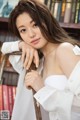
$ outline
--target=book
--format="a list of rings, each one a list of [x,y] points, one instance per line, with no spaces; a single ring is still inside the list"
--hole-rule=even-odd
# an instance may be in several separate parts
[[[76,8],[76,0],[73,0],[72,2],[72,6],[71,17],[70,22],[73,23],[75,22],[75,18]]]
[[[12,115],[13,105],[13,95],[12,86],[8,86],[9,98],[9,105],[10,117]]]
[[[48,0],[47,5],[47,6],[51,11],[51,8],[52,0]]]
[[[0,113],[2,109],[3,111],[3,98],[2,94],[3,94],[2,88],[2,84],[0,84]]]
[[[9,73],[7,72],[3,72],[2,78],[3,80],[2,84],[7,85],[8,85],[8,82],[11,84],[11,81],[9,82]]]
[[[58,10],[57,15],[57,19],[56,17],[57,21],[60,21],[61,10],[62,6],[62,1],[59,1]]]
[[[12,74],[10,79],[12,82],[11,86],[12,85],[13,86],[17,86],[18,80],[19,75],[16,73],[14,74]]]
[[[53,16],[54,10],[55,0],[53,0],[51,6],[51,12]]]
[[[60,22],[63,22],[64,20],[65,11],[66,7],[66,1],[64,0],[62,2],[61,12],[60,17]]]
[[[2,85],[3,95],[3,108],[4,110],[8,110],[8,112],[10,108],[9,107],[9,99],[8,86],[6,85]]]
[[[60,2],[55,2],[54,6],[54,10],[53,14],[54,18],[58,19],[57,18],[58,9],[59,3]]]
[[[12,95],[13,103],[13,107],[14,105],[16,95],[16,91],[17,87],[13,86],[12,88],[12,92],[13,96]]]
[[[64,23],[70,23],[71,14],[72,8],[72,0],[67,0],[66,3],[67,1],[66,6],[64,18]]]
[[[18,80],[19,75],[17,73],[13,72],[10,72],[7,68],[7,71],[4,71],[3,74],[2,79],[3,77],[3,84],[6,85],[13,86],[17,86]]]
[[[76,8],[75,19],[75,23],[78,23],[78,18],[79,6],[79,1],[77,1]]]
[[[80,23],[80,2],[79,0],[79,4],[78,15],[78,23]]]

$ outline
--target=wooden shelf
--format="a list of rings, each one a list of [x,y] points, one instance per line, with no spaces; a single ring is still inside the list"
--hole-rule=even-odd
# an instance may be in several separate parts
[[[7,22],[8,24],[8,18],[0,17],[0,22]]]
[[[9,72],[18,73],[11,67],[4,67],[4,71]]]
[[[75,29],[80,29],[80,22],[79,24],[71,23],[59,23],[62,28],[66,28]]]
[[[0,17],[0,30],[3,31],[1,30],[6,31],[8,30],[8,18]]]

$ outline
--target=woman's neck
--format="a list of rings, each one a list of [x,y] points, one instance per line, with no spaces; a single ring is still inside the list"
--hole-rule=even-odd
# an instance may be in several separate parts
[[[54,51],[55,51],[56,47],[57,49],[58,44],[56,44],[48,42],[45,46],[45,47],[41,49],[41,51],[43,54],[45,58],[51,53]]]

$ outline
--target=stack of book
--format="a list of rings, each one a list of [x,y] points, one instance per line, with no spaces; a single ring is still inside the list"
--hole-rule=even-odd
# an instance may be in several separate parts
[[[51,11],[52,15],[57,19],[57,21],[65,23],[80,23],[80,0],[46,0],[45,3]]]
[[[11,66],[7,58],[5,61],[5,66],[5,67],[4,67],[3,63],[2,63],[4,59],[4,56],[1,52],[0,50],[0,116],[0,120],[3,120],[7,118],[9,120],[10,120],[12,113],[13,108],[16,94],[16,92],[17,86],[16,88],[18,79],[18,75],[19,74],[15,73],[14,75],[11,71],[10,73],[8,67],[9,69]],[[8,71],[5,70],[4,72],[4,68],[6,67],[8,69]],[[1,43],[0,45],[0,49],[1,49]],[[17,76],[15,75],[16,74],[17,74]]]
[[[2,119],[3,118],[2,113],[5,112],[7,112],[5,113],[9,115],[8,116],[9,120],[10,120],[12,113],[14,103],[15,99],[16,91],[16,87],[14,86],[9,86],[1,84],[0,85],[0,119]]]

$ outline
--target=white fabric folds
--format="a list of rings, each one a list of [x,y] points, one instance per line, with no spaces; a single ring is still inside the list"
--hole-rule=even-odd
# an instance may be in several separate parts
[[[79,120],[80,118],[80,61],[79,61],[72,72],[69,78],[67,83],[66,84],[66,85],[63,90],[60,90],[60,87],[62,86],[57,85],[57,83],[54,84],[56,85],[55,87],[53,82],[53,86],[51,83],[50,85],[51,78],[49,77],[47,78],[47,82],[46,86],[39,90],[34,96],[37,101],[42,105],[45,110],[49,111],[50,120]],[[75,55],[80,55],[80,49],[77,45],[77,48],[74,47],[73,51]],[[76,109],[75,110],[74,114],[73,114],[72,110],[73,112],[72,108]],[[50,76],[52,77],[53,80],[54,78],[54,76]],[[77,112],[78,110],[79,114]],[[46,84],[46,79],[45,82]],[[43,99],[44,97],[44,101]]]
[[[9,58],[9,60],[13,67],[19,74],[19,78],[18,83],[16,96],[14,105],[13,110],[12,116],[11,120],[36,120],[35,109],[34,110],[33,96],[32,91],[27,89],[24,84],[24,79],[26,71],[23,67],[23,65],[20,58],[22,57],[19,55],[10,55]],[[18,42],[20,41],[15,41],[17,42],[9,42],[3,43],[2,50],[1,50],[3,54],[10,53],[16,51],[20,50],[19,49],[18,46]],[[48,112],[46,112],[41,106],[42,120],[49,120]]]
[[[80,102],[80,61],[79,61],[72,72],[67,83],[66,81],[63,87],[63,88],[56,83],[55,82],[56,86],[55,86],[48,82],[50,78],[51,79],[54,79],[54,76],[51,77],[53,78],[48,77],[46,81],[45,79],[45,87],[44,87],[37,92],[34,96],[36,100],[40,103],[45,110],[49,112],[49,114],[50,120],[80,120]],[[20,59],[20,56],[16,56],[16,59],[14,56],[10,56],[10,61],[12,64],[14,68],[19,74],[20,75],[18,84],[16,97],[14,107],[13,109],[12,120],[36,120],[33,101],[33,96],[31,90],[28,90],[24,85],[24,77],[26,72],[24,68],[23,70],[23,66]],[[74,47],[73,51],[75,55],[80,55],[80,49],[77,45],[78,48],[76,48]],[[8,47],[8,51],[6,48],[6,52],[3,52],[5,48],[3,44],[2,51],[4,54],[8,52],[10,49],[11,53],[13,50],[11,50],[10,45],[9,47],[7,43],[6,47]],[[43,120],[49,120],[45,113],[45,116]],[[60,75],[58,79],[61,79],[62,75],[60,78]],[[16,45],[17,44],[18,47],[18,43],[16,41]],[[79,108],[78,110],[75,108]],[[65,80],[67,79],[65,78],[64,78]],[[13,46],[12,43],[11,45]],[[74,107],[74,112],[73,110]],[[79,117],[74,117],[77,116]],[[15,49],[14,50],[15,52]]]

